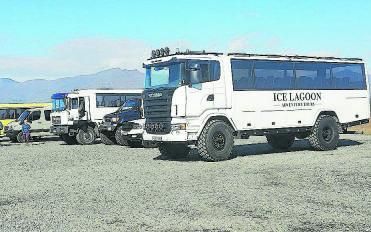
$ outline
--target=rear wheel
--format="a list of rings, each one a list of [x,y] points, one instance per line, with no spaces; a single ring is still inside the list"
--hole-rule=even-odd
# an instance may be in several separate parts
[[[331,116],[327,115],[321,115],[317,120],[312,130],[312,132],[309,137],[309,142],[312,147],[317,150],[323,150],[321,151],[329,150],[333,150],[337,147],[339,139],[339,126],[335,118]]]
[[[117,128],[115,134],[115,139],[117,143],[118,144],[122,146],[129,146],[128,141],[125,139],[121,133],[122,128],[121,126]]]
[[[271,146],[276,149],[282,150],[286,150],[290,148],[294,142],[295,140],[295,135],[291,134],[276,134],[274,135],[267,135],[266,137],[269,144]]]
[[[80,129],[79,130],[76,136],[76,139],[79,144],[84,145],[89,145],[93,144],[96,139],[96,135],[94,129],[91,127],[87,127],[86,130]]]
[[[103,144],[108,145],[112,145],[116,144],[115,138],[114,138],[113,134],[109,133],[105,133],[101,132],[100,135],[101,140]]]
[[[233,128],[223,121],[219,120],[213,120],[208,122],[202,131],[197,143],[197,148],[200,155],[204,160],[209,161],[219,161],[226,160],[232,158],[232,151],[234,143]]]
[[[60,136],[63,141],[68,145],[73,145],[77,144],[77,141],[75,136],[69,136],[68,134],[64,134]]]
[[[159,150],[161,154],[162,155],[169,158],[175,158],[173,159],[180,158],[184,158],[189,154],[190,148],[185,144],[179,143],[163,143],[159,144]]]

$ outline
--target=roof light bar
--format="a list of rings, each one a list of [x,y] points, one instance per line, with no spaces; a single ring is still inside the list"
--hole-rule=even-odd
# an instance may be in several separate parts
[[[170,55],[170,49],[167,47],[163,48],[154,50],[152,50],[151,55],[151,59],[156,58],[168,56]]]

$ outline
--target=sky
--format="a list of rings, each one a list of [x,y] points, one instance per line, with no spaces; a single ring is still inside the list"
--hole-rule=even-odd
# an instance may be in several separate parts
[[[116,1],[110,0],[101,1],[65,0],[42,1],[34,0],[23,1],[19,0],[0,0],[0,77],[22,81],[41,78],[49,79],[93,73],[111,68],[140,69],[144,60],[149,57],[152,49],[169,46],[174,52],[175,48],[227,52],[267,53],[356,57],[364,58],[366,62],[371,63],[371,0],[329,0],[325,1],[315,0],[298,1],[288,0],[262,0],[258,1],[240,0],[179,0],[175,1],[157,0]]]

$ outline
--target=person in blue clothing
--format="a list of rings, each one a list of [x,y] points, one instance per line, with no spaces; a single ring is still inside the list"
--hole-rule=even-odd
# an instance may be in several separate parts
[[[23,138],[26,143],[28,143],[30,138],[30,131],[31,127],[27,119],[25,119],[23,124],[22,125],[22,132]]]

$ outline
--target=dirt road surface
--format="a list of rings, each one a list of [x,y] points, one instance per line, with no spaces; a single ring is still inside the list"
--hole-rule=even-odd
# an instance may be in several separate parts
[[[68,146],[59,141],[47,140],[28,145],[22,144],[12,144],[6,141],[0,141],[0,231],[314,231],[371,231],[371,136],[361,135],[342,135],[339,149],[333,151],[319,152],[311,150],[306,140],[296,142],[290,152],[275,152],[267,145],[264,137],[253,137],[248,140],[237,140],[234,148],[237,158],[227,161],[214,163],[200,161],[196,154],[192,154],[187,159],[171,160],[161,157],[157,149],[129,148],[99,144],[88,146]]]

